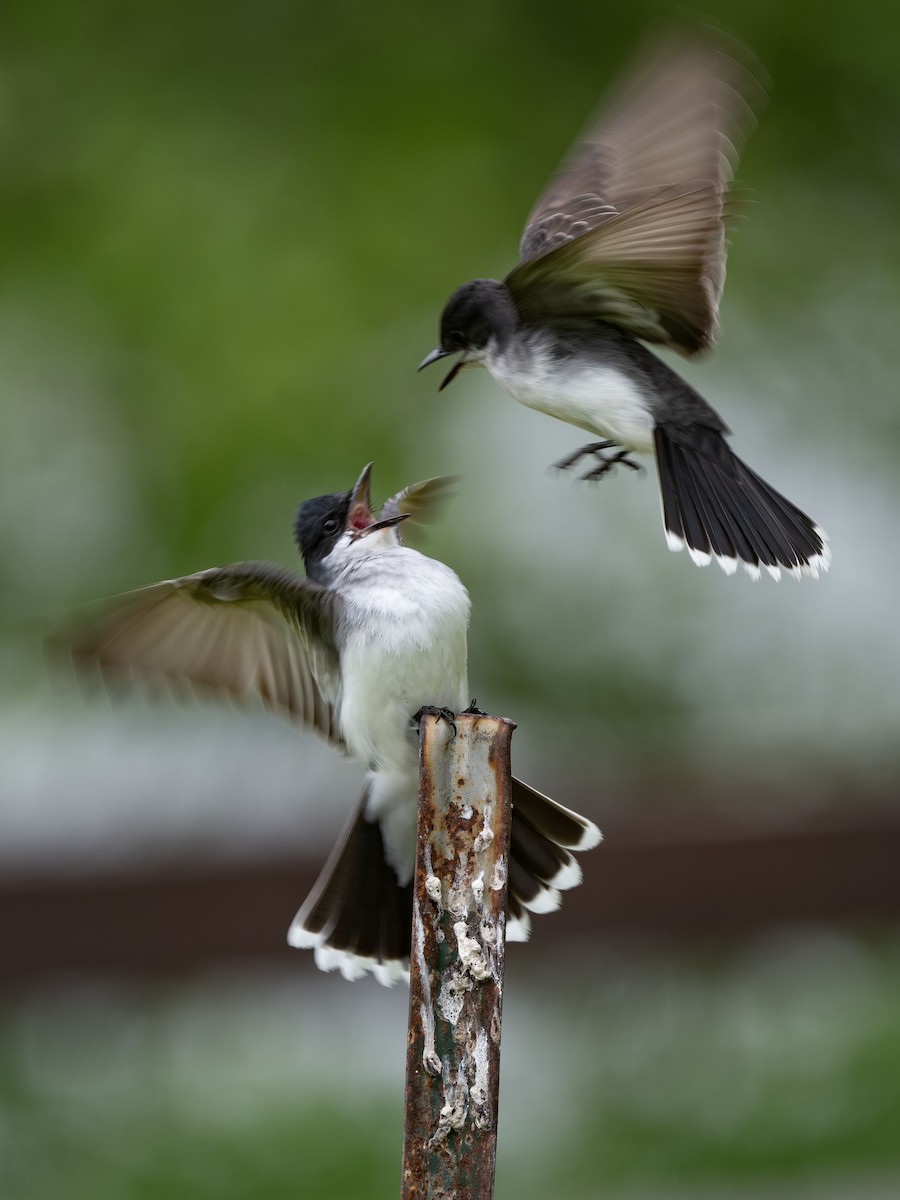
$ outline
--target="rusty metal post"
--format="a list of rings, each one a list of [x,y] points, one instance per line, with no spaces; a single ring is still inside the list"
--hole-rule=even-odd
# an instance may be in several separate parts
[[[401,1200],[489,1200],[493,1196],[498,1100],[502,994],[505,951],[506,889],[510,826],[510,742],[515,723],[501,718],[463,714],[456,716],[456,735],[448,722],[428,715],[422,721],[420,739],[420,783],[413,918]]]

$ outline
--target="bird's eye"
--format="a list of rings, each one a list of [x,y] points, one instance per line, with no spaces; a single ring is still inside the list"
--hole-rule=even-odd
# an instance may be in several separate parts
[[[339,521],[334,518],[328,518],[323,524],[323,531],[329,534],[335,532],[339,527]]]

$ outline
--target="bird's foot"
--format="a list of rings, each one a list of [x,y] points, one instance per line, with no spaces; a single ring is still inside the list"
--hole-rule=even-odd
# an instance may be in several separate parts
[[[553,464],[553,469],[563,471],[572,468],[583,458],[589,455],[593,455],[605,462],[604,451],[617,448],[615,442],[604,440],[582,446],[571,454]]]
[[[451,708],[428,705],[424,705],[414,714],[412,719],[415,724],[419,725],[423,717],[428,715],[433,716],[448,723],[451,727],[455,736],[457,732],[455,720],[456,713]]]
[[[640,473],[644,469],[640,463],[631,458],[628,450],[609,440],[603,440],[583,446],[554,465],[556,470],[567,470],[574,466],[584,457],[591,456],[598,460],[596,466],[579,478],[584,481],[596,481],[602,478],[616,467],[622,465]]]
[[[627,450],[623,449],[606,458],[602,458],[597,466],[580,477],[581,481],[597,481],[620,465],[641,473],[644,469],[642,465],[630,457]]]
[[[477,707],[477,702],[474,698],[467,709],[465,709],[462,715],[468,715],[485,716],[489,714]]]

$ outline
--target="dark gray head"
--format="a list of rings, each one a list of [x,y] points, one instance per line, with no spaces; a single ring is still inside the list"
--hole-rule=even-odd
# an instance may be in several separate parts
[[[351,493],[323,495],[306,501],[297,510],[294,525],[294,538],[303,558],[307,573],[310,578],[315,578],[318,566],[331,552],[346,529]]]
[[[493,337],[501,348],[519,325],[519,317],[511,296],[505,285],[495,280],[480,279],[471,281],[456,289],[445,306],[441,319],[440,346],[430,353],[419,366],[420,370],[431,363],[456,352],[461,352],[463,356],[442,383],[441,389],[448,384],[466,361],[475,359]]]
[[[503,342],[519,323],[512,299],[506,287],[500,282],[488,279],[472,280],[456,289],[446,304],[441,317],[441,349],[448,353],[482,349],[492,336]]]
[[[297,510],[294,525],[294,538],[302,556],[309,578],[324,582],[327,577],[323,564],[344,534],[350,532],[353,543],[375,531],[398,525],[410,514],[398,513],[376,521],[371,508],[369,485],[372,465],[370,462],[363,470],[353,488],[348,493],[324,495],[305,501]]]

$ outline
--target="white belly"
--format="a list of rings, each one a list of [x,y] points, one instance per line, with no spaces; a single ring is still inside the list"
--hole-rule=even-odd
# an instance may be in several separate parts
[[[653,448],[653,425],[644,391],[614,367],[592,366],[583,370],[560,370],[560,364],[537,351],[530,358],[527,371],[503,356],[491,356],[485,363],[493,377],[518,402],[635,451],[650,452]]]
[[[347,612],[346,633],[341,649],[341,685],[339,720],[343,736],[354,755],[374,770],[417,771],[417,740],[409,719],[421,706],[430,705],[461,711],[468,703],[466,635],[469,611],[468,595],[451,569],[410,549],[393,551],[391,569],[378,578],[367,574],[365,586],[354,586],[346,597]]]
[[[414,867],[419,738],[410,718],[425,704],[461,712],[469,703],[466,667],[466,640],[467,602],[454,611],[425,615],[420,608],[407,605],[393,593],[391,617],[385,622],[383,609],[373,619],[380,621],[378,638],[360,633],[349,636],[341,655],[342,684],[339,717],[342,734],[353,754],[370,767],[367,816],[380,822],[387,859],[402,885],[409,881]]]
[[[411,718],[423,706],[446,707],[458,713],[468,705],[467,658],[468,594],[455,573],[446,565],[399,544],[394,528],[358,540],[346,539],[332,553],[333,585],[340,593],[343,611],[336,627],[341,676],[336,708],[341,733],[350,752],[369,768],[367,816],[380,822],[387,858],[403,884],[412,876],[418,787],[418,735]]]
[[[342,734],[355,756],[369,766],[379,770],[417,771],[418,741],[410,719],[422,706],[429,705],[460,711],[468,705],[465,668],[466,658],[465,632],[463,628],[457,636],[446,636],[432,651],[424,652],[422,647],[398,637],[392,646],[368,644],[362,634],[348,640],[342,656],[342,674],[339,718]]]

